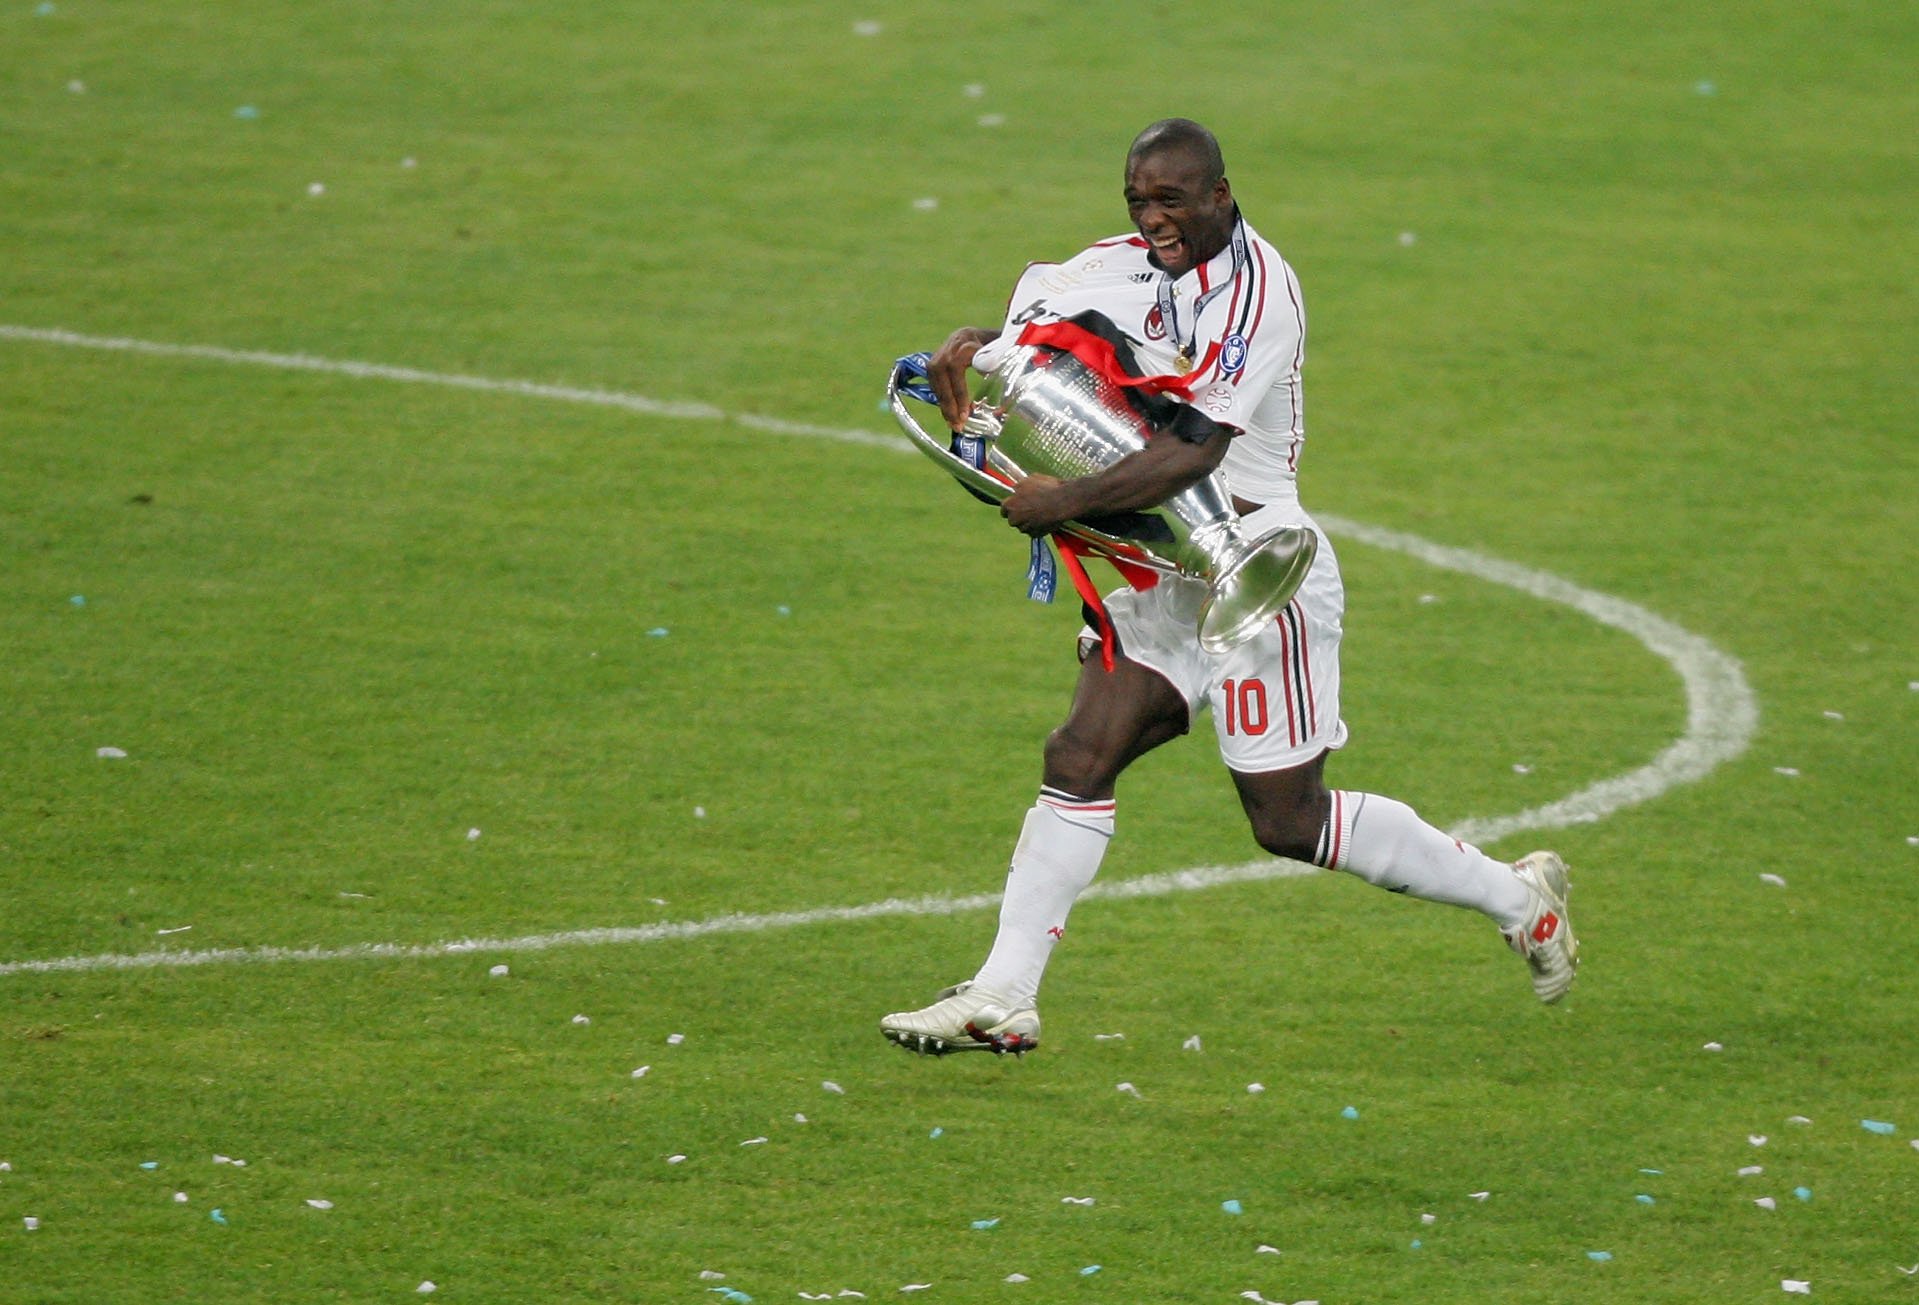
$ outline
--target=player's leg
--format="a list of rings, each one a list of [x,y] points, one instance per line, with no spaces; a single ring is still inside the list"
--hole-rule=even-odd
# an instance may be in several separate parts
[[[1339,659],[1343,598],[1336,562],[1323,540],[1320,555],[1294,602],[1261,635],[1222,658],[1211,674],[1210,697],[1223,758],[1231,770],[1256,839],[1269,852],[1353,874],[1388,891],[1474,909],[1488,916],[1532,967],[1535,990],[1542,1000],[1556,1001],[1571,984],[1578,952],[1564,909],[1567,884],[1564,864],[1553,853],[1536,853],[1514,865],[1499,861],[1427,824],[1406,804],[1380,795],[1327,789],[1324,780],[1325,753],[1344,744],[1345,730],[1339,716]]]
[[[1122,655],[1108,672],[1096,654],[1084,659],[1070,714],[1046,741],[1042,790],[1026,816],[1009,868],[994,945],[974,979],[942,993],[929,1008],[889,1015],[881,1021],[884,1035],[908,1049],[936,1054],[959,1050],[1025,1051],[1038,1043],[1037,993],[1048,960],[1062,936],[1073,903],[1095,877],[1114,828],[1114,790],[1118,775],[1136,758],[1188,730],[1191,713],[1188,699],[1159,672]]]

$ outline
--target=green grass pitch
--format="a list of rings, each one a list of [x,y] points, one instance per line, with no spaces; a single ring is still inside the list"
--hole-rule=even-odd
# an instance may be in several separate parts
[[[435,5],[6,0],[0,40],[0,1300],[47,1304],[433,1300],[535,1302],[851,1299],[965,1302],[1682,1302],[1919,1301],[1919,889],[1918,350],[1919,20],[1900,4],[1402,4],[1186,6],[480,3]],[[1489,842],[1502,855],[1555,845],[1573,865],[1585,972],[1564,1006],[1546,1010],[1483,922],[1324,873],[1082,903],[1049,976],[1039,1054],[918,1061],[882,1044],[875,1019],[971,972],[990,938],[990,909],[828,916],[826,908],[992,896],[1072,679],[1072,612],[1024,602],[1022,542],[916,456],[831,432],[892,432],[878,395],[890,359],[997,316],[1018,269],[1124,228],[1119,164],[1137,128],[1176,113],[1214,127],[1246,213],[1299,269],[1310,314],[1305,502],[1319,512],[1508,562],[1641,607],[1737,660],[1759,709],[1751,744],[1702,778],[1591,822]],[[1631,635],[1507,586],[1337,534],[1349,590],[1341,786],[1394,793],[1448,827],[1532,808],[1647,764],[1693,727],[1679,672]],[[1105,883],[1257,857],[1205,728],[1128,775]],[[198,951],[215,962],[116,969],[97,958]],[[419,372],[290,366],[260,354]],[[436,944],[537,938],[545,949]]]

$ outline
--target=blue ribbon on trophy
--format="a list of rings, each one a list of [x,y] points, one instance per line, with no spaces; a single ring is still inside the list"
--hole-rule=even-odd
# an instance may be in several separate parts
[[[931,385],[929,375],[930,351],[919,351],[896,359],[894,376],[897,392],[937,407],[938,399]],[[1029,600],[1045,603],[1053,602],[1057,592],[1057,562],[1045,538],[1032,538],[1027,580]],[[984,470],[987,447],[987,439],[954,431],[948,452],[976,470]],[[993,499],[968,487],[969,491],[986,503],[994,503]]]

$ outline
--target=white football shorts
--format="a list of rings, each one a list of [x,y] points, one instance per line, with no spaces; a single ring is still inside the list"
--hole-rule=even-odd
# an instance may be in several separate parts
[[[1259,773],[1295,767],[1345,743],[1348,733],[1339,713],[1339,654],[1345,593],[1331,541],[1296,506],[1270,505],[1244,520],[1248,534],[1285,523],[1309,525],[1319,537],[1316,558],[1292,603],[1253,638],[1222,655],[1207,654],[1199,646],[1196,617],[1206,589],[1200,582],[1166,577],[1147,591],[1124,587],[1104,597],[1123,655],[1161,675],[1183,695],[1192,716],[1211,708],[1223,762],[1235,772]],[[1082,649],[1098,643],[1098,631],[1082,629]]]

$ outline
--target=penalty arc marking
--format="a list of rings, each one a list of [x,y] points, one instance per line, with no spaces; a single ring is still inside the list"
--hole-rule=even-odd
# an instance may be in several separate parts
[[[1645,765],[1594,783],[1548,803],[1506,815],[1467,819],[1448,830],[1462,840],[1481,841],[1593,822],[1704,776],[1745,751],[1757,730],[1758,705],[1738,661],[1697,635],[1627,600],[1590,590],[1548,573],[1405,533],[1325,514],[1314,514],[1327,532],[1563,605],[1634,638],[1672,667],[1684,685],[1687,707],[1686,732]],[[473,938],[422,944],[373,943],[311,948],[256,947],[157,951],[0,962],[0,978],[18,974],[154,969],[229,964],[428,957],[666,941],[898,916],[942,916],[995,908],[1001,894],[939,895],[774,913],[736,914],[623,928],[600,928],[503,938]],[[530,398],[608,406],[666,419],[732,423],[765,433],[862,445],[918,456],[901,438],[729,412],[705,403],[668,401],[615,391],[473,376],[318,357],[87,335],[64,330],[0,324],[0,340],[474,390]],[[1081,900],[1150,897],[1317,873],[1301,863],[1267,859],[1237,865],[1204,867],[1093,884]]]

